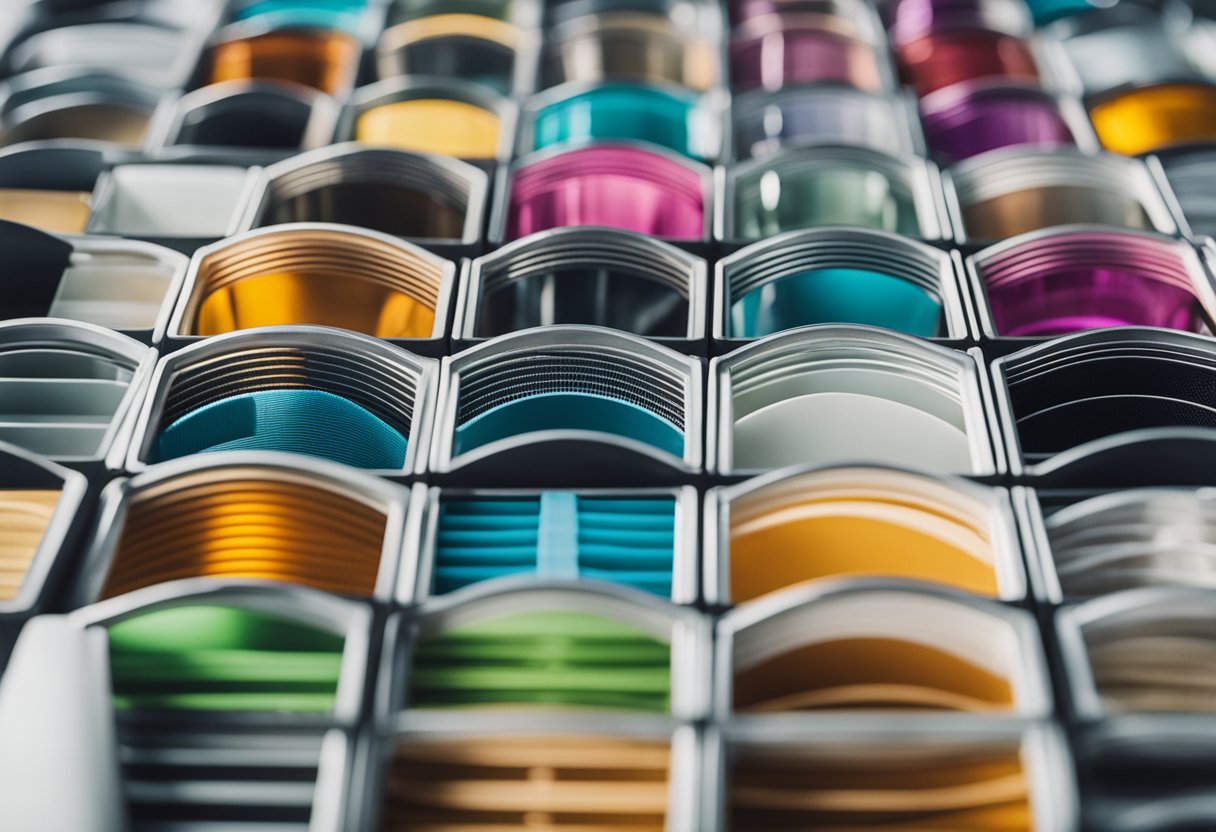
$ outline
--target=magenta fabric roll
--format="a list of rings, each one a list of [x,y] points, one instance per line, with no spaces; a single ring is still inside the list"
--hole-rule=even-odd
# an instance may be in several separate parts
[[[607,226],[679,241],[700,241],[705,237],[706,201],[705,179],[698,166],[638,147],[611,145],[594,145],[546,157],[522,166],[512,176],[506,234],[512,240],[549,228],[571,226]]]
[[[773,28],[769,31],[748,35],[730,43],[730,72],[732,88],[742,91],[760,89],[775,90],[794,84],[825,82],[843,83],[865,91],[880,92],[885,86],[876,49],[868,44],[843,34],[819,28],[792,25]]]
[[[1051,337],[1078,331],[1117,326],[1150,326],[1193,332],[1207,332],[1208,317],[1178,242],[1113,231],[1063,231],[1046,234],[1032,233],[1022,242],[1015,240],[978,254],[975,261],[985,286],[995,330],[997,335]]]
[[[958,83],[921,98],[921,117],[926,139],[935,156],[948,163],[972,157],[990,150],[1014,146],[1027,146],[1047,149],[1076,145],[1072,133],[1053,98],[1034,88],[993,85],[982,83]]]

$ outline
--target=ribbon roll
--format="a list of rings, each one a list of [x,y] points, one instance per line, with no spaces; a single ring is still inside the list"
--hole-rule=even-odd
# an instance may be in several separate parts
[[[485,580],[531,573],[539,578],[590,579],[618,583],[665,597],[671,597],[675,540],[676,504],[672,498],[644,498],[640,496],[595,497],[567,492],[544,492],[539,495],[517,499],[455,499],[441,501],[433,570],[433,594],[445,594]]]
[[[24,319],[0,323],[0,432],[0,439],[55,460],[90,461],[103,459],[117,439],[118,431],[154,359],[151,349],[131,339],[94,325],[54,319]]]
[[[926,139],[935,156],[946,162],[954,162],[996,149],[1015,146],[1051,149],[1076,145],[1074,135],[1064,116],[1056,99],[1038,88],[962,83],[936,91],[921,99],[921,113]]]
[[[932,196],[936,172],[920,160],[854,147],[814,147],[793,149],[774,156],[732,166],[727,170],[725,188],[726,212],[721,221],[725,240],[758,240],[784,232],[824,225],[850,225],[931,240],[941,235],[940,218]]]
[[[867,327],[828,325],[792,330],[751,343],[711,363],[712,398],[717,409],[716,468],[720,474],[755,473],[799,462],[820,464],[862,460],[954,473],[980,473],[994,470],[976,366],[971,356],[899,334]],[[807,423],[818,424],[823,430],[804,431]]]
[[[320,222],[354,226],[406,238],[469,245],[478,242],[489,185],[486,172],[456,159],[383,148],[369,148],[356,143],[342,143],[299,155],[267,167],[258,182],[241,226],[248,228],[287,223]]]
[[[1011,336],[1052,336],[1105,327],[1144,326],[1204,333],[1210,332],[1216,309],[1216,301],[1198,258],[1190,247],[1167,238],[1133,232],[1049,230],[1019,237],[978,253],[973,261],[984,286],[995,334]]]
[[[342,328],[386,338],[427,338],[435,336],[437,306],[445,279],[450,280],[452,265],[405,243],[371,232],[341,226],[299,224],[259,229],[197,251],[191,276],[175,315],[178,336],[206,336],[256,327],[289,324],[315,324]]]
[[[959,332],[962,315],[949,259],[938,251],[902,237],[863,230],[822,230],[795,232],[746,247],[718,262],[726,319],[719,322],[723,336],[731,338],[758,338],[801,326],[830,323],[852,323],[887,328],[925,338]]]
[[[1051,705],[1045,665],[1034,623],[1024,611],[1008,609],[989,599],[942,593],[933,595],[910,587],[870,590],[841,586],[834,590],[805,587],[782,594],[757,617],[742,607],[725,615],[721,627],[727,638],[718,645],[730,663],[719,671],[719,681],[729,686],[717,703],[719,715],[840,711],[958,712],[980,714],[1040,714]]]
[[[690,160],[653,148],[620,144],[598,144],[556,153],[544,151],[517,161],[510,178],[505,235],[510,241],[551,227],[593,225],[623,229],[674,240],[693,242],[704,240],[711,205],[708,169]]]
[[[916,580],[995,598],[1016,598],[1026,591],[1009,503],[999,491],[973,487],[961,481],[892,469],[849,467],[794,471],[769,481],[755,481],[717,491],[716,502],[719,520],[729,529],[728,536],[717,540],[718,563],[723,565],[717,602],[747,603],[795,586],[822,585],[834,579],[857,577]]]

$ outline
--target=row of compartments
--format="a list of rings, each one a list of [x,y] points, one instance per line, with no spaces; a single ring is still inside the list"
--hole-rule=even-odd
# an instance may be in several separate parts
[[[1210,488],[1157,484],[1189,479],[1177,470],[1156,479],[1141,470],[1137,486],[1007,488],[898,468],[869,466],[795,467],[705,492],[703,504],[693,486],[620,489],[470,489],[398,485],[342,465],[279,453],[232,451],[159,464],[103,488],[98,506],[82,475],[5,444],[5,475],[0,484],[0,618],[13,622],[59,606],[79,607],[178,580],[210,578],[273,579],[327,592],[407,606],[432,603],[496,580],[603,581],[677,603],[722,610],[775,604],[774,598],[857,579],[914,582],[1012,604],[1073,604],[1112,593],[1187,588],[1214,589],[1211,550],[1216,513]],[[1117,483],[1127,456],[1109,452],[1106,463]],[[1189,449],[1195,470],[1213,455],[1210,437],[1203,462]],[[1149,456],[1161,446],[1148,443],[1130,450]]]
[[[980,349],[957,350],[872,327],[833,325],[800,328],[773,335],[710,362],[707,386],[704,361],[612,329],[568,326],[541,327],[499,337],[439,361],[417,356],[379,340],[341,330],[311,327],[268,327],[215,336],[158,360],[153,349],[98,327],[53,319],[24,319],[0,324],[1,439],[84,470],[138,471],[152,463],[220,450],[253,449],[301,453],[399,478],[427,474],[446,484],[485,486],[618,485],[695,482],[703,475],[734,480],[797,463],[873,462],[955,474],[1040,478],[1079,465],[1095,453],[1174,436],[1203,445],[1212,429],[1216,347],[1210,337],[1161,329],[1119,328],[1084,332],[1036,344],[993,362],[991,376]]]
[[[569,226],[537,232],[459,266],[402,240],[354,225],[307,222],[264,226],[203,247],[190,259],[154,245],[99,236],[61,238],[15,223],[0,224],[0,247],[23,266],[8,276],[0,318],[53,316],[93,323],[172,349],[198,338],[253,326],[304,323],[338,326],[389,339],[428,355],[446,351],[449,332],[456,349],[530,326],[575,323],[616,327],[689,352],[703,352],[707,328],[716,354],[794,326],[833,322],[883,326],[915,336],[967,343],[976,339],[1017,342],[1102,326],[1139,325],[1208,333],[1216,309],[1209,270],[1214,248],[1207,242],[1198,255],[1192,245],[1143,226],[1173,227],[1162,204],[1127,197],[1119,203],[1092,187],[1011,185],[1026,168],[1043,174],[1076,165],[1077,158],[1056,155],[1000,158],[1005,194],[978,185],[960,193],[975,199],[966,213],[1020,234],[990,247],[968,244],[957,253],[877,230],[835,227],[786,232],[738,250],[717,261],[711,296],[706,259],[632,232]],[[438,201],[421,189],[347,181],[291,195],[293,182],[334,173],[325,163],[263,182],[246,225],[297,219],[375,220],[369,203],[398,218],[391,230],[407,230],[391,206],[410,206],[423,224],[476,238],[480,218],[433,211]],[[154,217],[166,224],[176,173],[201,179],[221,172],[207,167],[135,164],[117,166],[103,183],[91,231],[108,230],[106,219]],[[38,221],[37,211],[87,210],[77,192],[0,190],[26,209],[17,218]],[[439,179],[446,171],[427,167],[434,159],[403,154],[402,177]],[[386,151],[355,150],[351,156],[368,175]],[[257,174],[235,168],[234,192],[249,193]],[[465,197],[484,205],[484,181],[470,180]],[[293,303],[271,302],[265,292],[272,281]],[[1065,227],[1050,224],[1075,218],[1105,224]],[[346,206],[349,210],[291,210],[300,206]],[[1098,178],[1101,165],[1075,178]]]
[[[0,152],[0,217],[55,233],[126,237],[165,245],[188,254],[241,232],[281,223],[320,222],[347,225],[397,237],[447,256],[471,256],[541,231],[574,226],[612,227],[661,238],[695,254],[708,255],[786,232],[824,226],[847,226],[894,233],[943,247],[955,241],[967,249],[1059,225],[1098,225],[1200,239],[1213,228],[1212,202],[1205,197],[1216,169],[1212,150],[1193,150],[1142,161],[1112,156],[1090,156],[1070,150],[1038,151],[1013,148],[987,153],[944,174],[924,160],[842,145],[796,148],[730,168],[710,169],[652,144],[621,141],[544,151],[491,173],[451,158],[347,143],[311,151],[263,168],[226,163],[221,159],[169,160],[118,156],[89,146],[28,146]]]
[[[1213,138],[1216,127],[1206,119],[1214,94],[1158,13],[1133,4],[1062,22],[1064,39],[1049,39],[1063,54],[1040,63],[1065,65],[1076,83],[1038,85],[1053,73],[1040,70],[1021,36],[1026,17],[977,7],[968,26],[957,20],[937,32],[933,16],[915,8],[905,19],[929,20],[930,33],[905,45],[910,54],[924,56],[913,68],[946,85],[938,89],[915,78],[930,146],[942,161],[956,161],[992,148],[1014,144],[1104,146],[1117,152],[1135,154]],[[339,108],[325,90],[348,98],[350,70],[326,65],[347,52],[325,38],[355,39],[349,34],[255,28],[259,33],[237,38],[222,65],[232,65],[180,101],[130,75],[83,73],[80,65],[47,66],[17,76],[0,88],[0,113],[6,114],[6,144],[43,139],[88,138],[128,145],[172,143],[183,127],[210,114],[225,124],[257,107],[256,122],[287,120],[271,132],[269,145],[323,141]],[[676,9],[698,18],[710,7],[677,6],[667,12],[590,14],[562,25],[577,24],[567,66],[536,104],[550,109],[542,135],[569,139],[597,131],[585,114],[600,109],[599,132],[657,133],[678,150],[710,158],[729,158],[736,151],[721,140],[690,143],[688,132],[731,132],[718,123],[726,91],[715,88],[713,38],[699,39]],[[511,139],[501,122],[511,108],[502,93],[535,86],[519,80],[514,58],[476,52],[511,52],[520,34],[496,31],[513,24],[476,14],[437,14],[400,24],[429,51],[453,52],[428,55],[423,76],[404,66],[358,93],[341,132],[360,134],[358,115],[380,108],[367,133],[381,136],[402,130],[437,134],[423,141],[431,147],[458,130],[432,126],[434,117],[459,118],[471,133],[485,133],[466,148],[450,143],[448,152],[501,159]],[[786,103],[799,98],[804,85],[839,85],[839,93],[857,92],[851,114],[892,118],[879,104],[898,91],[879,22],[868,5],[837,1],[822,15],[766,15],[746,21],[731,48],[740,77],[734,87],[745,92],[740,113],[753,117],[747,133],[767,132],[780,119],[748,87],[782,91]],[[612,50],[588,41],[604,37],[612,19],[625,29],[614,34],[631,48]],[[1128,60],[1099,62],[1095,79],[1092,56],[1109,51],[1126,52],[1134,45]],[[127,33],[117,33],[118,55],[142,55]],[[418,109],[419,86],[432,96],[446,77],[454,86]],[[779,134],[739,143],[741,153],[782,140]],[[322,66],[295,66],[292,38],[303,41],[294,48]],[[499,64],[508,77],[486,84],[486,64]],[[875,129],[853,128],[874,142],[892,143]],[[899,123],[899,138],[915,143],[914,131]],[[67,27],[75,38],[87,37],[88,24]],[[586,88],[606,82],[610,89],[591,96]],[[1078,71],[1068,46],[1086,59]],[[127,21],[106,26],[152,28]],[[757,111],[771,113],[757,126],[753,120]],[[1140,42],[1148,32],[1155,39],[1147,49]],[[1055,95],[1053,87],[1071,89],[1073,94]],[[313,89],[290,81],[311,80]],[[311,109],[318,119],[300,120]]]
[[[12,120],[18,140],[65,137],[58,131],[91,129],[90,138],[138,144],[148,123],[138,117],[164,91],[201,89],[231,81],[258,81],[307,88],[344,100],[359,83],[422,75],[463,80],[490,94],[520,96],[568,82],[613,79],[654,80],[702,91],[725,84],[722,7],[716,3],[660,3],[632,8],[597,2],[495,4],[393,3],[371,2],[205,2],[177,28],[155,9],[79,10],[62,15],[36,13],[9,26],[15,30],[3,55],[4,95],[28,102],[53,99],[56,84],[81,82],[101,95],[76,106],[71,116],[93,124],[69,126],[61,116]],[[104,117],[118,115],[129,129],[120,131]],[[552,19],[539,27],[542,11]]]
[[[955,823],[964,828],[1075,830],[1077,806],[1066,743],[1039,717],[1053,708],[1042,648],[1031,616],[997,604],[907,587],[843,587],[729,613],[713,629],[698,613],[591,585],[521,585],[472,593],[389,619],[382,644],[368,607],[319,593],[251,584],[181,582],[27,623],[0,688],[0,725],[56,749],[33,759],[6,743],[26,764],[7,766],[11,817],[64,815],[56,829],[99,829],[97,817],[130,809],[137,827],[194,820],[314,823],[313,828],[416,828],[413,824],[557,822],[620,813],[658,829],[775,829],[836,822],[834,828],[898,828],[898,822]],[[1201,692],[1210,645],[1211,594],[1194,591],[1125,593],[1060,613],[1061,635],[1084,645],[1064,668],[1071,700],[1101,702],[1100,716],[1083,713],[1077,748],[1100,775],[1090,811],[1112,823],[1093,828],[1198,829],[1212,821],[1210,801],[1187,800],[1192,789],[1210,795],[1211,724]],[[605,767],[580,756],[592,752],[571,736],[663,739],[696,733],[674,724],[709,716],[703,755],[677,787],[660,788],[662,761],[636,747]],[[578,795],[576,774],[628,769],[627,759],[650,772],[627,777],[635,792]],[[328,756],[341,760],[326,783],[361,783],[351,804],[310,788]],[[80,806],[55,794],[96,794],[84,828]],[[467,779],[500,781],[503,791],[447,784]],[[351,750],[333,731],[364,746],[360,762],[334,749]],[[744,772],[745,790],[720,789]],[[1163,674],[1144,678],[1146,655]],[[1166,737],[1190,740],[1170,751]],[[374,797],[388,785],[387,806]],[[530,766],[512,756],[534,753]]]

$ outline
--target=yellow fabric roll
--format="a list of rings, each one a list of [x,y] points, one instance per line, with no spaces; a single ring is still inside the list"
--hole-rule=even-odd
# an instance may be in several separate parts
[[[1168,84],[1131,90],[1095,105],[1090,109],[1090,117],[1097,135],[1106,150],[1126,155],[1136,155],[1157,150],[1172,145],[1216,140],[1216,86],[1200,84]]]
[[[370,109],[359,116],[356,124],[355,139],[361,142],[411,151],[446,155],[464,159],[490,159],[496,157],[501,131],[501,123],[497,114],[466,102],[438,99],[416,99],[387,104]]]
[[[23,585],[29,567],[46,532],[61,492],[57,490],[0,490],[0,600],[11,600],[17,595]]]

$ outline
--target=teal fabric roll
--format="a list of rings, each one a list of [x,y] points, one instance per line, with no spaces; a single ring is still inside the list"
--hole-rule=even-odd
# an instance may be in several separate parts
[[[518,399],[496,406],[470,419],[456,429],[453,454],[462,454],[499,440],[530,432],[561,429],[595,431],[633,439],[677,456],[683,456],[684,445],[682,432],[669,422],[650,411],[626,401],[596,394],[573,392],[539,394]]]
[[[730,332],[731,337],[758,338],[798,326],[831,323],[848,323],[875,326],[923,337],[937,336],[942,309],[940,302],[923,289],[905,280],[875,271],[839,268],[812,270],[790,275],[752,289],[731,305]]]
[[[367,5],[362,2],[346,0],[256,0],[239,8],[233,17],[238,21],[255,20],[261,25],[273,30],[286,29],[323,29],[358,34],[363,26]]]
[[[593,140],[638,140],[658,145],[684,155],[699,158],[695,120],[697,99],[693,94],[684,95],[649,86],[613,84],[585,90],[543,107],[534,118],[534,149]]]
[[[161,433],[157,445],[157,459],[163,461],[193,454],[228,450],[273,450],[318,457],[361,468],[400,469],[404,464],[408,440],[378,417],[359,405],[334,394],[313,390],[273,390],[248,393],[221,400],[197,409],[176,420]]]
[[[1088,12],[1100,6],[1085,0],[1028,0],[1028,6],[1037,25],[1043,25],[1059,19]]]
[[[674,546],[675,501],[669,498],[621,499],[578,496],[569,492],[546,492],[538,498],[514,500],[449,500],[441,506],[431,591],[439,595],[487,580],[523,574],[545,577],[584,578],[614,582],[669,598],[671,593]]]

